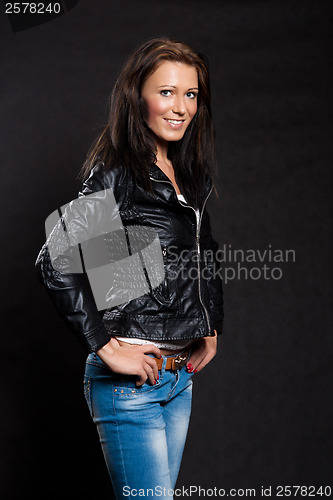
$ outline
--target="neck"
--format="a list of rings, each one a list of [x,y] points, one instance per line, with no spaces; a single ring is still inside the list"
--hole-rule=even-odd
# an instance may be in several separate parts
[[[158,161],[161,161],[167,164],[171,163],[170,162],[168,159],[168,142],[164,141],[157,141],[156,144],[157,152],[156,156]]]

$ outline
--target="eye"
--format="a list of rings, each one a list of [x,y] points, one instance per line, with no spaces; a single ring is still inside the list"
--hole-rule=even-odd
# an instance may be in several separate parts
[[[171,90],[170,90],[164,89],[166,90],[162,90],[160,93],[161,95],[167,97],[171,94]]]
[[[191,92],[189,92],[186,94],[188,98],[189,97],[191,99],[195,99],[197,96],[197,92],[189,91]]]

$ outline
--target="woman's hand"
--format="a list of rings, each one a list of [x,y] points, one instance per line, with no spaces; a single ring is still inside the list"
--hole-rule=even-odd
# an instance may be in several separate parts
[[[126,375],[136,375],[138,378],[135,385],[138,387],[142,386],[148,379],[151,384],[154,385],[159,376],[156,362],[154,358],[146,355],[146,353],[151,353],[155,355],[155,357],[161,357],[160,349],[153,345],[133,345],[129,344],[125,346],[119,344],[115,338],[111,338],[109,342],[96,352],[98,356],[113,372]]]
[[[186,365],[188,371],[196,373],[202,370],[213,358],[216,354],[217,350],[217,333],[214,329],[215,335],[214,337],[203,337],[194,342],[191,346],[192,352],[189,360]]]

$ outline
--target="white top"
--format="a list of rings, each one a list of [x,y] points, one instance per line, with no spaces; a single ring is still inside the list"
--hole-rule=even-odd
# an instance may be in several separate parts
[[[183,195],[181,194],[177,194],[178,200],[182,201],[183,203],[187,204],[187,203]],[[197,225],[199,223],[200,215],[199,209],[195,209],[196,217],[197,221]]]
[[[183,349],[192,343],[192,339],[182,340],[175,340],[171,341],[167,340],[163,341],[154,341],[135,338],[123,337],[116,336],[115,339],[123,341],[132,344],[145,345],[150,344],[148,345],[153,345],[159,348],[174,350]]]
[[[183,339],[179,340],[175,340],[169,341],[170,340],[160,341],[154,341],[135,338],[121,337],[117,336],[114,338],[131,344],[146,345],[146,344],[153,345],[159,348],[163,348],[173,350],[183,349],[192,343],[192,339],[183,340]],[[182,194],[177,194],[178,200],[186,204],[187,204],[186,200]],[[199,224],[200,214],[199,209],[195,209],[197,224]]]

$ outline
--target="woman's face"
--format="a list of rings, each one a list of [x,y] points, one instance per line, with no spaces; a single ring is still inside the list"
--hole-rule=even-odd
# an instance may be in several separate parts
[[[158,139],[163,142],[167,141],[177,141],[181,139],[197,110],[198,78],[197,71],[194,67],[180,62],[170,61],[163,61],[158,67],[146,80],[143,85],[141,93],[143,99],[146,105],[146,113],[145,120],[148,126]]]

